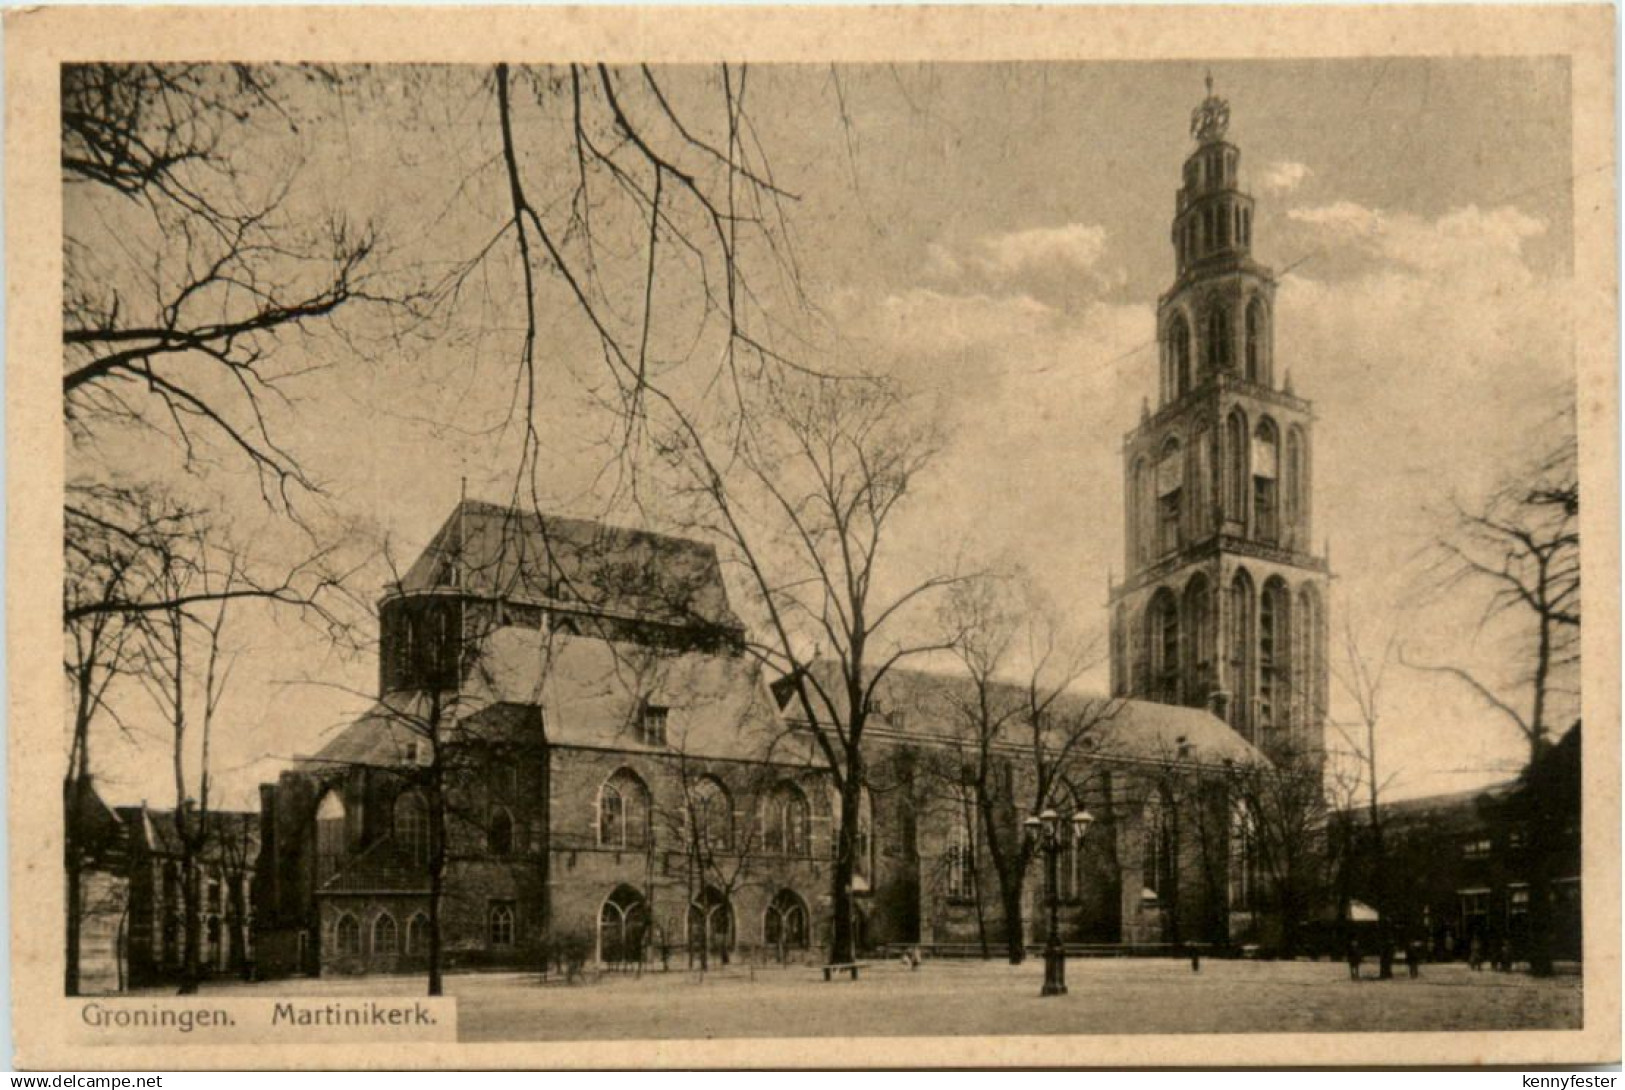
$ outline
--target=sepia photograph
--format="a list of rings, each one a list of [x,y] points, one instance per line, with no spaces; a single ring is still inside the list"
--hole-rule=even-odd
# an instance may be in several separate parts
[[[51,1002],[38,1050],[87,1066],[168,1048],[160,1066],[219,1065],[175,1045],[282,1046],[397,1045],[366,1066],[671,1064],[681,1054],[604,1050],[757,1039],[690,1065],[1094,1064],[1172,1038],[1215,1064],[1229,1041],[1259,1063],[1395,1063],[1407,1034],[1472,1063],[1491,1047],[1574,1062],[1618,1059],[1618,529],[1612,15],[1600,7],[1522,16],[1590,48],[1306,50],[1316,13],[1164,8],[1115,18],[1180,40],[1178,51],[1079,38],[1057,55],[956,44],[879,55],[788,34],[783,57],[703,37],[718,12],[656,21],[689,45],[671,50],[611,8],[551,47],[562,12],[506,12],[537,31],[477,62],[395,17],[386,30],[414,48],[257,52],[167,50],[55,48],[15,113],[49,214],[26,226],[13,175],[7,221],[41,241],[32,291],[10,274],[13,323],[32,313],[34,355],[12,338],[11,767],[14,980]],[[938,13],[854,10],[882,40]],[[1036,1037],[1051,1050],[1001,1061],[998,1045]],[[918,1042],[949,1036],[987,1050],[936,1054]],[[514,1061],[524,1044],[592,1047]],[[829,1051],[867,1039],[866,1062]]]

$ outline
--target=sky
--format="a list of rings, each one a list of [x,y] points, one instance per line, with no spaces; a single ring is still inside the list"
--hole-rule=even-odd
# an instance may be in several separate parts
[[[747,106],[755,139],[784,189],[801,290],[822,331],[805,349],[896,377],[937,414],[948,441],[893,543],[899,570],[921,570],[946,552],[1023,567],[1079,630],[1103,627],[1109,574],[1123,572],[1121,440],[1156,393],[1155,305],[1174,277],[1168,226],[1205,74],[1229,102],[1243,185],[1257,198],[1253,256],[1278,272],[1276,366],[1315,407],[1315,520],[1331,559],[1333,649],[1346,620],[1367,647],[1395,629],[1415,659],[1469,663],[1495,676],[1510,668],[1510,632],[1477,626],[1478,602],[1426,593],[1425,554],[1453,495],[1477,496],[1517,467],[1573,393],[1571,185],[1569,82],[1563,59],[1394,59],[1365,61],[751,67]],[[461,494],[500,502],[511,487],[515,436],[507,422],[523,315],[509,240],[472,277],[443,321],[411,332],[362,312],[287,347],[291,405],[273,422],[322,480],[332,508],[410,563]],[[293,133],[266,125],[235,149],[254,177],[290,179],[291,209],[378,222],[399,275],[436,273],[483,247],[500,224],[506,195],[488,72],[376,68],[348,74],[341,91],[312,85],[289,95]],[[368,656],[344,656],[289,618],[245,614],[233,637],[240,652],[216,753],[228,802],[251,807],[256,785],[355,715],[377,669]],[[1398,667],[1390,672],[1378,747],[1392,797],[1472,787],[1507,776],[1522,749],[1515,731],[1450,682]],[[634,522],[660,513],[616,509],[605,496],[591,386],[602,379],[592,338],[556,283],[542,285],[539,372],[545,502],[560,511]],[[540,80],[516,97],[517,135],[538,206],[556,208],[569,177],[549,140],[567,108],[557,89]],[[168,798],[161,748],[140,733],[107,749],[103,789],[118,802]],[[196,474],[202,486],[235,494],[241,530],[269,555],[295,542],[243,496],[242,470],[224,459]],[[676,282],[660,301],[656,351],[677,363],[694,301]],[[717,86],[709,70],[660,69],[677,108],[703,120]],[[604,214],[605,272],[637,257],[638,224]],[[369,596],[381,588],[389,569],[374,562],[357,577]],[[766,305],[781,308],[785,296],[764,282]],[[93,215],[69,193],[67,217]],[[1334,685],[1334,720],[1350,716]],[[154,467],[174,452],[143,451]]]

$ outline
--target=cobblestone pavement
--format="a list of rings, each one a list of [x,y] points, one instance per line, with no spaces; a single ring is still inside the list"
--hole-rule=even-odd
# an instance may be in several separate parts
[[[1399,972],[1395,980],[1351,980],[1340,962],[1205,961],[1199,974],[1173,960],[1087,959],[1068,963],[1068,996],[1039,998],[1043,961],[1035,959],[1021,966],[980,962],[930,961],[914,972],[892,962],[875,964],[857,981],[824,982],[815,967],[730,968],[712,973],[607,974],[573,985],[515,973],[449,975],[446,993],[458,997],[460,1037],[469,1041],[902,1035],[1405,1031],[1579,1028],[1583,1008],[1579,975],[1540,980],[1523,974],[1475,973],[1460,965],[1428,965],[1416,981]],[[213,986],[205,991],[220,994],[327,996],[422,995],[422,977],[374,977]]]

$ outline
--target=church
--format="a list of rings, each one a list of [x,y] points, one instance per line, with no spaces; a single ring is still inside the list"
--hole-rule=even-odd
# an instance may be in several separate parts
[[[832,921],[831,873],[840,812],[819,750],[781,683],[747,655],[714,548],[704,543],[464,500],[380,603],[379,691],[374,706],[273,784],[263,785],[254,921],[262,975],[420,971],[438,940],[448,967],[535,966],[564,959],[597,966],[677,967],[818,960]],[[1158,305],[1159,391],[1124,444],[1127,574],[1110,588],[1110,693],[1057,693],[1051,716],[1090,726],[1077,744],[1039,752],[1013,739],[990,749],[996,802],[980,809],[962,777],[964,676],[896,670],[877,691],[852,890],[860,950],[903,944],[966,951],[1002,940],[1008,918],[1023,946],[1045,939],[1051,880],[1064,941],[1152,948],[1192,941],[1221,944],[1268,941],[1270,930],[1251,822],[1234,788],[1238,772],[1319,761],[1324,735],[1327,562],[1311,545],[1311,412],[1273,352],[1274,273],[1252,259],[1253,199],[1239,187],[1240,150],[1227,140],[1228,106],[1210,88],[1195,114],[1172,226],[1175,280]],[[1000,901],[992,855],[1020,843],[1038,809],[1091,814],[1094,826],[1048,874],[1032,859],[1014,915]],[[1015,684],[995,687],[995,699],[1015,699]]]

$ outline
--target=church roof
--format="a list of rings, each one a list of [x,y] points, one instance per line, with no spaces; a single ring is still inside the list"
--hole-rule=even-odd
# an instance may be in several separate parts
[[[1068,690],[1055,697],[1048,710],[1053,732],[1082,731],[1084,739],[1075,752],[1099,759],[1163,763],[1176,760],[1206,764],[1269,765],[1267,758],[1222,720],[1203,709]],[[965,738],[970,727],[963,710],[974,706],[976,694],[972,680],[967,675],[923,670],[893,668],[877,687],[871,702],[882,721],[875,726],[903,735],[952,744]],[[1012,716],[1005,736],[1014,744],[1022,738],[1015,715],[1027,700],[1024,684],[995,681],[990,698],[994,713]],[[838,707],[845,707],[835,663],[824,659],[811,667]],[[800,716],[795,703],[785,704],[786,714]],[[777,687],[782,701],[788,695],[783,681]]]
[[[482,596],[560,605],[569,608],[671,624],[739,629],[740,623],[730,608],[715,548],[704,542],[586,520],[548,515],[481,502],[463,500],[398,584],[404,594],[455,587]]]
[[[488,741],[542,740],[553,745],[803,765],[811,759],[809,739],[784,731],[758,664],[744,656],[700,651],[679,651],[529,629],[501,629],[486,639],[475,673],[456,700],[441,711],[461,735]],[[423,694],[397,693],[378,702],[344,728],[308,761],[316,763],[389,767],[408,762],[412,741],[423,738],[431,706]],[[644,707],[665,708],[667,741],[664,746],[645,743],[639,728]]]

